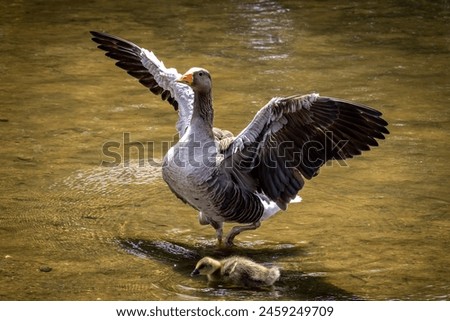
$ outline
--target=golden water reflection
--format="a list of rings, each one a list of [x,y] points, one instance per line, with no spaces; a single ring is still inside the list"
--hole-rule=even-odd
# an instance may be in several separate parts
[[[394,1],[388,6],[369,1],[344,4],[338,1],[317,2],[271,1],[208,3],[193,1],[115,3],[100,1],[12,1],[1,4],[0,115],[1,162],[0,241],[0,300],[176,300],[257,299],[261,300],[354,299],[448,300],[450,291],[448,266],[449,236],[449,96],[448,60],[450,35],[448,30],[449,8],[447,2]],[[203,280],[188,277],[199,255],[221,256],[231,254],[215,248],[212,228],[198,225],[195,211],[179,202],[163,183],[158,168],[147,161],[161,159],[164,144],[174,139],[176,115],[170,106],[152,95],[105,57],[90,39],[89,30],[106,31],[123,37],[154,51],[167,65],[183,71],[194,65],[207,68],[213,75],[217,126],[240,132],[261,106],[274,96],[316,91],[322,94],[356,101],[381,109],[390,124],[391,135],[378,148],[341,166],[337,162],[327,167],[301,191],[303,202],[265,222],[260,229],[238,236],[236,253],[253,257],[256,261],[278,264],[282,270],[282,280],[270,291],[212,288]],[[125,132],[133,142],[154,142],[155,151],[145,149],[144,166],[139,166],[135,149],[129,166],[101,167],[103,145],[108,142],[122,143]]]

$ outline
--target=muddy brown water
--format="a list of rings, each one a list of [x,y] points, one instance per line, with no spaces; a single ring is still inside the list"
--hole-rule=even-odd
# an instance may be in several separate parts
[[[449,2],[397,1],[382,2],[362,1],[344,4],[340,1],[228,1],[214,4],[197,1],[112,2],[108,1],[13,1],[0,2],[0,141],[0,300],[275,300],[351,299],[370,300],[449,300],[450,289],[449,156],[450,119],[449,54]],[[360,102],[381,110],[390,124],[391,135],[375,149],[343,164],[331,163],[301,191],[302,201],[264,223],[260,229],[237,236],[237,247],[229,251],[216,249],[213,228],[198,225],[196,212],[176,199],[162,181],[158,164],[175,134],[176,114],[168,104],[159,100],[102,54],[90,39],[89,30],[109,31],[155,52],[166,64],[183,72],[192,66],[203,66],[213,73],[216,125],[238,133],[271,97],[312,92]],[[273,289],[253,290],[209,287],[205,279],[188,276],[198,258],[204,255],[219,256],[239,253],[266,264],[278,264],[283,276]],[[106,167],[100,163],[113,160],[102,152],[102,147],[111,142],[120,146],[115,150],[120,157],[120,166]]]

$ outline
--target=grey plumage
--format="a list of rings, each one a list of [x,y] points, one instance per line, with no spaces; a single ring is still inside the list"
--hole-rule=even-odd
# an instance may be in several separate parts
[[[92,32],[93,39],[109,57],[118,60],[117,65],[126,70],[154,93],[169,101],[178,110],[179,118],[177,124],[180,140],[164,157],[163,177],[172,191],[182,200],[198,210],[200,224],[209,224],[215,228],[218,240],[222,242],[222,230],[224,221],[247,224],[233,227],[226,238],[226,244],[230,245],[236,235],[243,231],[258,228],[262,222],[280,210],[286,210],[289,203],[300,200],[297,194],[303,187],[305,178],[310,179],[317,175],[321,166],[331,159],[341,160],[350,158],[378,145],[376,139],[383,139],[388,132],[387,123],[380,112],[367,106],[339,99],[312,94],[273,98],[259,111],[245,129],[235,137],[230,133],[213,127],[212,80],[209,72],[201,68],[192,68],[182,76],[173,68],[166,68],[153,53],[130,42],[104,33]]]

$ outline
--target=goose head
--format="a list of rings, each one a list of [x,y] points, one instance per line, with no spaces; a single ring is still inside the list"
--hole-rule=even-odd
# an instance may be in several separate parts
[[[194,91],[201,92],[211,92],[212,82],[211,77],[209,72],[205,69],[197,67],[193,67],[175,81],[186,84],[190,86]]]

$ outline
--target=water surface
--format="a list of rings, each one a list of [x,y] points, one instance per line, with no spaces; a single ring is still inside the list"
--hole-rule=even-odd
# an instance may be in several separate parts
[[[99,1],[3,1],[0,5],[0,137],[2,149],[0,160],[0,300],[243,300],[247,299],[272,300],[354,299],[369,300],[448,300],[450,292],[449,253],[450,248],[448,143],[450,136],[448,59],[450,46],[448,2],[392,1],[381,4],[366,0],[344,4],[339,1],[232,1],[210,4],[200,1],[113,2]],[[90,39],[89,30],[109,31],[155,52],[166,64],[183,72],[192,66],[203,66],[213,73],[216,125],[238,133],[271,97],[312,92],[356,101],[381,109],[389,123],[390,136],[375,149],[343,164],[331,163],[300,192],[303,202],[265,222],[260,229],[237,236],[237,248],[230,251],[216,249],[213,228],[198,225],[196,212],[176,199],[161,179],[159,163],[168,144],[174,141],[176,116],[171,106],[154,96],[102,54]],[[277,264],[282,270],[282,278],[274,288],[259,291],[210,287],[204,279],[188,277],[197,259],[203,255],[222,256],[241,253],[265,264]],[[120,144],[121,165],[112,168],[99,165],[112,160],[102,153],[102,145],[113,141]],[[142,153],[133,142],[141,142],[145,148]],[[130,163],[125,163],[125,151],[130,150]]]

